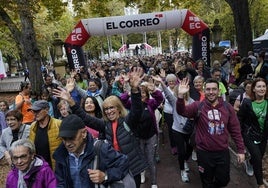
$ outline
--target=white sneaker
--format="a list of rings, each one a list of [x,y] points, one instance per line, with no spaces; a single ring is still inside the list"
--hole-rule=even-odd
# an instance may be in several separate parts
[[[181,174],[182,181],[186,183],[186,182],[190,182],[189,181],[188,173],[184,170],[183,171],[182,169]]]
[[[145,172],[144,170],[141,174],[141,184],[144,184],[145,182]]]
[[[253,168],[249,161],[250,160],[245,160],[244,165],[245,163],[246,172],[248,176],[253,176],[254,174]]]
[[[191,171],[190,170],[187,162],[185,160],[184,165],[184,170],[187,172]]]
[[[158,186],[156,185],[151,185],[151,188],[158,188]]]
[[[192,159],[193,161],[197,161],[197,156],[196,151],[193,150],[192,153]]]

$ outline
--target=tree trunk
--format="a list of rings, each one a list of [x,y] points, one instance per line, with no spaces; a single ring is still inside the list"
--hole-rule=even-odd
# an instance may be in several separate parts
[[[26,63],[29,70],[30,77],[30,81],[32,86],[32,90],[37,92],[40,93],[42,82],[43,84],[43,79],[41,75],[41,61],[42,61],[40,52],[37,45],[36,37],[33,25],[33,17],[29,7],[30,7],[29,2],[28,0],[19,0],[18,3],[20,20],[21,20],[21,44],[24,56],[24,59]]]
[[[248,55],[247,56],[248,51],[253,50],[252,35],[251,25],[249,15],[248,0],[224,0],[228,3],[232,10],[233,14],[235,27],[236,33],[236,37],[238,46],[238,50],[239,54],[243,57],[247,57]]]

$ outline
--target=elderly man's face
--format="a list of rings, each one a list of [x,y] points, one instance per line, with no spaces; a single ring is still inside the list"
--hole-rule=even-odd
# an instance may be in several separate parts
[[[82,152],[84,147],[85,141],[87,134],[87,130],[85,128],[78,130],[76,136],[70,138],[62,137],[63,143],[68,151],[68,152],[73,153],[77,156]]]
[[[48,113],[49,109],[47,107],[46,109],[42,109],[37,111],[33,111],[33,112],[35,116],[36,121],[41,121],[45,119],[48,115]]]
[[[32,161],[34,157],[34,155],[30,153],[28,148],[23,146],[17,146],[12,152],[11,158],[13,163],[16,167],[18,169],[23,172],[27,171],[29,168]]]

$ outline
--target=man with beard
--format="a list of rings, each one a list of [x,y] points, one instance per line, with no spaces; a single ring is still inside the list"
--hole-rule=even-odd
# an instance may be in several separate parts
[[[238,153],[237,156],[238,163],[242,163],[245,158],[244,154],[245,150],[241,134],[239,121],[232,106],[228,103],[223,101],[222,97],[218,97],[219,93],[219,84],[217,80],[211,78],[206,81],[204,90],[205,98],[203,102],[197,101],[185,106],[183,95],[189,91],[189,83],[188,79],[183,79],[178,88],[178,96],[176,109],[179,114],[188,118],[195,118],[196,124],[196,134],[195,136],[197,157],[198,161],[198,166],[200,177],[202,181],[203,188],[210,188],[227,186],[230,180],[230,156],[228,147],[229,145],[229,134],[230,134],[236,145]]]

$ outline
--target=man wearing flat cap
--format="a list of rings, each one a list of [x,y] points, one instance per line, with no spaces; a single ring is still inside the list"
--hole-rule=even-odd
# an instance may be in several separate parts
[[[37,100],[28,111],[32,111],[33,112],[35,116],[35,120],[31,125],[29,139],[35,144],[36,150],[36,154],[42,156],[49,164],[54,170],[55,168],[55,162],[52,156],[52,155],[61,142],[61,140],[58,136],[61,121],[48,115],[49,109],[49,104],[47,101],[43,100]]]
[[[127,174],[128,170],[128,161],[127,156],[120,153],[114,150],[110,144],[104,142],[100,145],[99,152],[99,164],[98,169],[93,169],[94,159],[96,154],[96,150],[94,148],[94,140],[90,133],[87,132],[85,125],[81,118],[76,115],[72,114],[63,119],[59,131],[59,136],[62,140],[62,144],[57,148],[53,155],[56,162],[56,167],[55,172],[58,183],[57,188],[64,188],[68,187],[73,188],[79,187],[88,188],[95,187],[94,184],[102,184],[106,185],[114,181],[118,181],[122,179]]]

